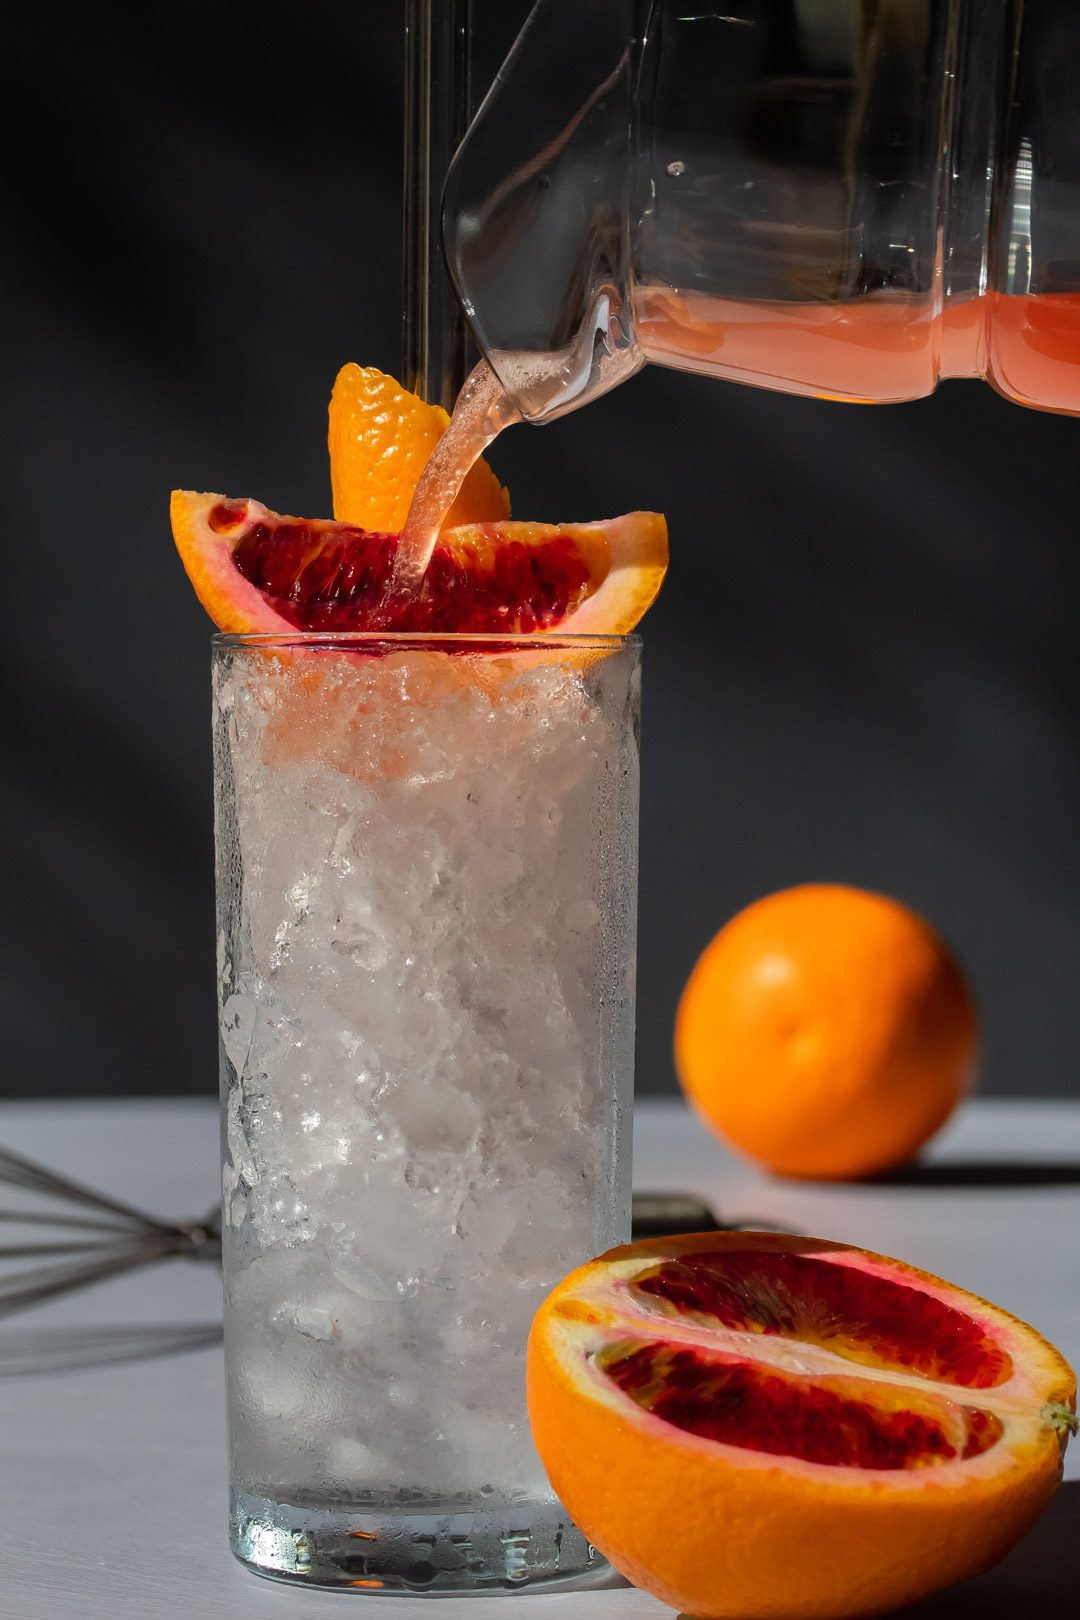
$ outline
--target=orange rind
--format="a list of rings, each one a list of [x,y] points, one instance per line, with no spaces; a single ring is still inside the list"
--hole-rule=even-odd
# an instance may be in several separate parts
[[[328,431],[334,516],[338,521],[373,531],[397,533],[403,528],[417,480],[450,419],[443,408],[426,403],[377,368],[349,364],[340,369],[330,398]],[[444,528],[506,520],[510,511],[509,496],[485,461],[480,460],[471,469],[443,524]]]

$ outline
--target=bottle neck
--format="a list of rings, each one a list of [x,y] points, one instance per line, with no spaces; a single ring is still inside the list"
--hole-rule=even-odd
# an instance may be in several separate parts
[[[940,187],[941,251],[938,336],[938,374],[947,377],[982,376],[986,368],[987,294],[991,287],[991,247],[996,174],[1000,149],[999,118],[1003,82],[1007,71],[1009,26],[1013,0],[951,0],[940,152]]]

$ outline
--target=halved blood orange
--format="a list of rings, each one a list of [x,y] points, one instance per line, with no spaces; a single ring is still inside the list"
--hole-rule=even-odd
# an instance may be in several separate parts
[[[712,1620],[825,1620],[880,1614],[989,1567],[1011,1547],[1044,1508],[1061,1477],[1064,1442],[1075,1429],[1076,1379],[1058,1352],[1028,1326],[980,1299],[902,1263],[838,1244],[773,1234],[727,1233],[650,1240],[611,1251],[566,1277],[537,1312],[528,1346],[528,1393],[533,1436],[554,1488],[578,1526],[626,1577],[687,1614]]]
[[[388,599],[387,592],[398,536],[339,522],[278,516],[254,500],[231,500],[216,494],[174,491],[171,504],[173,534],[189,579],[218,628],[235,634],[382,630],[439,633],[625,633],[635,626],[658,592],[667,564],[666,523],[658,513],[639,512],[602,522],[558,525],[504,521],[443,530],[419,597]]]

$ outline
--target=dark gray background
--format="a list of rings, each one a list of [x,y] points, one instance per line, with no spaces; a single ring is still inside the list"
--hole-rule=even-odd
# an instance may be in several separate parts
[[[348,358],[398,369],[402,10],[396,0],[180,3],[164,8],[97,0],[74,21],[26,4],[8,27],[4,60],[5,433],[2,669],[6,706],[4,871],[0,979],[4,1089],[9,1095],[209,1091],[215,1086],[207,623],[187,586],[167,534],[167,493],[173,485],[218,489],[312,516],[329,511],[324,408],[336,367]],[[652,370],[585,412],[545,429],[513,429],[494,454],[520,516],[589,518],[644,505],[666,509],[674,542],[671,576],[647,623],[638,1083],[648,1092],[673,1086],[669,1039],[677,994],[697,953],[729,914],[763,892],[810,878],[882,888],[921,908],[953,941],[974,980],[986,1021],[985,1089],[999,1093],[1074,1094],[1080,1049],[1080,952],[1078,556],[1076,537],[1078,423],[1018,410],[977,384],[952,384],[923,404],[871,411],[790,399]],[[486,65],[493,66],[525,6],[480,0]]]

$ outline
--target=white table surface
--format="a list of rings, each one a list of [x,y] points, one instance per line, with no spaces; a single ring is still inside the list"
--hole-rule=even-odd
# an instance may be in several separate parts
[[[221,1314],[216,1268],[179,1260],[41,1307],[0,1323],[0,1519],[5,1543],[0,1591],[1,1620],[237,1620],[242,1617],[313,1620],[366,1601],[380,1614],[379,1599],[289,1588],[252,1576],[232,1559],[226,1543],[221,1347],[212,1347],[105,1365],[45,1372],[38,1356],[64,1330],[137,1324],[213,1325]],[[728,1217],[752,1215],[896,1255],[984,1294],[1039,1327],[1073,1363],[1080,1363],[1080,1102],[971,1104],[935,1143],[926,1175],[905,1184],[866,1188],[772,1182],[729,1158],[677,1104],[644,1104],[637,1113],[635,1181],[641,1188],[693,1191]],[[217,1111],[205,1101],[0,1104],[0,1144],[164,1215],[190,1218],[217,1199]],[[908,1611],[913,1620],[1018,1620],[1029,1608],[1046,1617],[1076,1615],[1080,1587],[1080,1441],[1067,1459],[1067,1482],[1044,1519],[997,1571]],[[599,1591],[440,1599],[439,1620],[528,1614],[560,1620],[655,1620],[672,1612],[623,1584]],[[431,1600],[397,1595],[386,1612],[390,1620],[431,1619]]]

